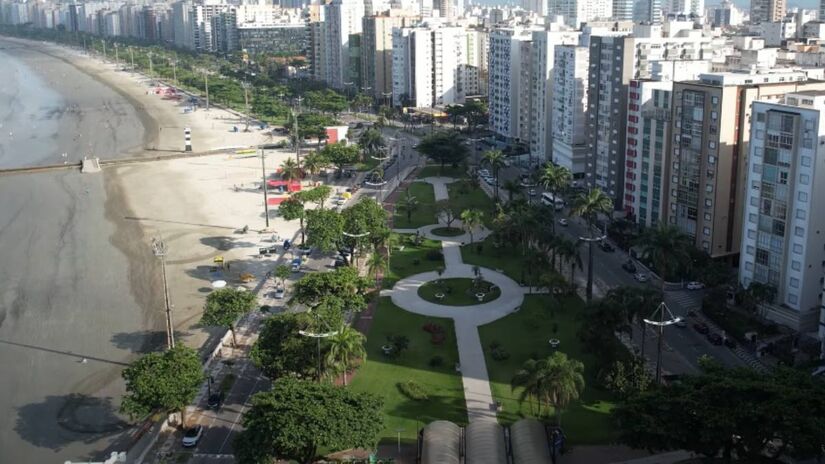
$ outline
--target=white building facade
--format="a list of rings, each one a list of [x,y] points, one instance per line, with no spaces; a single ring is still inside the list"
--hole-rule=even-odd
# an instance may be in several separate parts
[[[582,178],[585,174],[587,144],[586,143],[586,112],[588,103],[588,76],[589,48],[576,46],[555,46],[552,109],[553,113],[552,122],[552,159],[555,164],[566,167],[573,173],[574,178]]]

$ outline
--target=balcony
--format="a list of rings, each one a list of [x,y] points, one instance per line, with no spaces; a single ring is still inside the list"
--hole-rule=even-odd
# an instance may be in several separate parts
[[[643,109],[641,113],[644,118],[648,118],[656,120],[665,121],[670,121],[671,117],[671,111],[666,109],[660,108],[650,108],[648,109]]]

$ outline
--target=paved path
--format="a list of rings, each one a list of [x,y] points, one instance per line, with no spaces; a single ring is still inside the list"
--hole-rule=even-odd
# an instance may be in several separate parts
[[[481,268],[482,278],[500,288],[501,296],[493,301],[471,306],[448,306],[430,302],[418,296],[418,289],[426,283],[441,278],[475,278],[474,267],[463,262],[460,245],[471,242],[469,233],[454,237],[443,237],[432,234],[432,230],[444,224],[433,224],[417,229],[394,229],[401,233],[418,233],[430,239],[441,241],[445,267],[441,275],[434,271],[412,275],[398,281],[392,289],[382,291],[381,296],[390,296],[394,304],[408,311],[426,316],[450,318],[454,321],[466,406],[470,422],[487,421],[496,421],[496,410],[490,387],[486,363],[478,331],[478,327],[504,317],[520,308],[528,289],[520,286],[506,275],[488,268]],[[447,184],[455,180],[451,178],[429,177],[423,180],[434,185],[436,201],[448,199]],[[473,231],[473,239],[477,241],[489,235],[490,231],[482,226]],[[462,227],[457,219],[453,224]]]

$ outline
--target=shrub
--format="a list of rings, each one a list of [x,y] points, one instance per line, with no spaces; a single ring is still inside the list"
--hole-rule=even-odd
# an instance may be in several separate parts
[[[497,348],[492,349],[491,354],[492,358],[497,361],[503,361],[509,358],[511,356],[510,355],[504,348],[500,347],[495,347]]]
[[[415,401],[422,401],[428,399],[428,395],[426,389],[420,384],[412,380],[405,381],[396,383],[398,388],[401,393],[408,398]]]
[[[444,361],[443,357],[439,356],[434,356],[430,359],[429,364],[429,366],[434,368],[443,366],[444,362]]]
[[[494,350],[500,347],[502,345],[497,341],[492,341],[489,346],[491,350]]]
[[[269,305],[261,305],[259,309],[261,311],[259,312],[265,313],[269,312],[271,308],[270,307]]]

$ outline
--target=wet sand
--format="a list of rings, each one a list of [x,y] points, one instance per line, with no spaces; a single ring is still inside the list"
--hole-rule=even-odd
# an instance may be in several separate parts
[[[197,347],[214,331],[195,330],[203,295],[204,279],[191,270],[191,263],[208,261],[220,248],[210,236],[233,233],[220,228],[198,227],[196,233],[181,240],[180,231],[163,227],[182,217],[194,224],[210,224],[208,214],[201,214],[199,193],[186,191],[187,171],[151,164],[107,168],[100,174],[84,175],[72,170],[0,176],[0,373],[0,462],[55,462],[99,458],[111,449],[121,450],[127,424],[116,412],[124,389],[119,371],[139,354],[162,347],[165,342],[159,265],[149,248],[150,237],[161,233],[181,262],[170,265],[170,283],[184,342]],[[39,44],[30,54],[42,79],[72,74],[73,78],[49,82],[65,101],[74,98],[80,111],[64,113],[56,138],[70,145],[80,138],[91,145],[101,159],[154,155],[144,148],[182,150],[182,127],[192,127],[196,150],[263,142],[261,133],[228,134],[228,127],[237,122],[236,116],[218,111],[185,116],[177,104],[147,93],[147,83],[107,65],[55,46]],[[61,159],[48,152],[36,164],[50,164]],[[154,223],[136,219],[140,215],[174,221]],[[226,225],[246,220],[224,214]],[[190,244],[201,245],[197,256],[188,253]],[[110,102],[104,107],[98,106],[102,95]],[[198,176],[216,176],[208,169]]]

